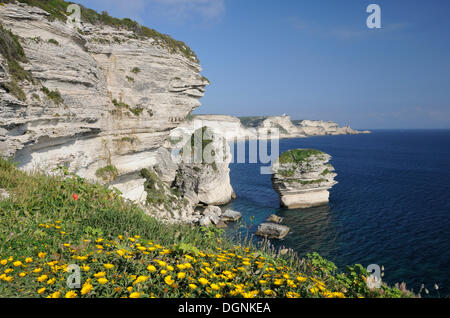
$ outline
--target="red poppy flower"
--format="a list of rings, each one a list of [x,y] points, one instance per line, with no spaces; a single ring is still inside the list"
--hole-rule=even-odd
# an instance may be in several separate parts
[[[73,198],[77,201],[79,199],[77,194],[73,194]]]

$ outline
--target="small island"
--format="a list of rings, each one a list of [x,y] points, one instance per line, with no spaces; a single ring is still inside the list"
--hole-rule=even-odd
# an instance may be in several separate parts
[[[337,175],[334,171],[334,167],[328,163],[332,156],[318,150],[312,149],[295,149],[284,152],[273,164],[272,167],[273,172],[272,179],[272,184],[275,191],[279,194],[281,206],[289,209],[306,208],[327,204],[329,199],[329,194],[328,190],[337,183],[334,179]]]

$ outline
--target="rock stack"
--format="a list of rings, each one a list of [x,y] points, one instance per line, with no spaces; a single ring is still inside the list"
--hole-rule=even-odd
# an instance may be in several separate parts
[[[334,179],[336,174],[332,165],[328,163],[331,158],[331,156],[318,150],[310,149],[294,149],[283,153],[272,165],[272,184],[275,191],[279,194],[281,206],[289,209],[306,208],[327,204],[329,200],[329,194],[328,190],[337,183]]]

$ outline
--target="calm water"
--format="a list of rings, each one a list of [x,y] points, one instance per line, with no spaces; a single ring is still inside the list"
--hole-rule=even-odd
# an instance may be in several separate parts
[[[384,280],[391,283],[406,281],[408,287],[418,291],[422,282],[431,291],[435,282],[439,285],[441,295],[450,295],[450,280],[448,272],[450,268],[450,130],[436,131],[408,131],[377,131],[369,135],[312,137],[303,139],[286,139],[280,141],[280,152],[296,148],[315,148],[333,155],[332,162],[338,175],[336,179],[339,183],[331,189],[329,206],[300,210],[280,209],[278,196],[272,189],[270,175],[259,174],[260,164],[231,164],[231,181],[238,198],[227,206],[242,213],[246,222],[254,215],[252,231],[273,212],[285,218],[284,224],[292,228],[290,234],[283,240],[275,243],[292,248],[302,255],[315,250],[342,268],[347,264],[359,263],[365,265],[374,264],[385,265]]]

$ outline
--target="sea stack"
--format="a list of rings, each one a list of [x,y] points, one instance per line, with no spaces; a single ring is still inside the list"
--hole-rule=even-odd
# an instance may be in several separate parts
[[[318,150],[312,149],[293,149],[285,152],[273,163],[272,168],[273,173],[272,178],[272,184],[275,191],[279,194],[281,206],[289,209],[306,208],[328,204],[329,199],[329,189],[337,183],[334,179],[336,174],[332,165],[328,163],[332,156]]]

